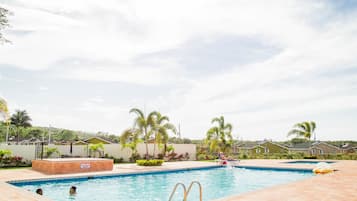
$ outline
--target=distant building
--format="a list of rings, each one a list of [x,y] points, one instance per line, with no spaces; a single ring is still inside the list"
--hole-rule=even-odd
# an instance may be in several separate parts
[[[342,145],[341,149],[343,153],[356,153],[357,151],[357,147],[353,147],[350,143],[345,143],[347,144]]]
[[[325,142],[306,142],[304,143],[294,144],[289,147],[289,151],[291,152],[308,154],[312,155],[316,155],[335,154],[342,153],[342,149],[333,145],[329,144]]]
[[[108,140],[104,139],[100,137],[94,136],[96,137],[87,138],[89,139],[84,140],[85,143],[90,144],[100,144],[98,143],[107,144],[111,144],[113,143]]]
[[[289,148],[271,141],[264,140],[264,141],[253,142],[249,142],[237,145],[237,146],[239,153],[250,154],[263,154],[272,153],[270,154],[277,153],[287,153]]]

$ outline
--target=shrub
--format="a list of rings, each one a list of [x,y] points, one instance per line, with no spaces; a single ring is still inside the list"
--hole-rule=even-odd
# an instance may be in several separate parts
[[[112,157],[114,156],[110,156],[107,154],[105,154],[105,158],[112,159],[113,159],[113,162],[116,163],[121,163],[125,160],[121,157],[119,158]]]
[[[46,157],[49,158],[55,153],[59,155],[60,155],[60,153],[58,149],[59,148],[54,147],[50,148],[52,147],[46,147],[45,150]]]
[[[197,160],[205,160],[205,154],[200,154],[197,156]]]
[[[8,156],[10,157],[6,157],[0,158],[0,167],[21,167],[30,166],[30,162],[28,161],[23,161],[23,158],[19,156]]]
[[[155,160],[136,160],[137,165],[142,166],[161,166],[164,161],[165,160],[157,160],[153,159]]]
[[[124,160],[122,157],[120,158],[114,158],[114,163],[122,163]]]
[[[136,154],[133,153],[129,159],[130,162],[134,162],[139,159],[140,159],[140,154],[136,153]]]
[[[4,150],[0,149],[0,158],[3,158],[5,156],[11,156],[12,152],[9,150]]]
[[[158,159],[163,159],[164,158],[164,154],[160,153],[157,155]]]

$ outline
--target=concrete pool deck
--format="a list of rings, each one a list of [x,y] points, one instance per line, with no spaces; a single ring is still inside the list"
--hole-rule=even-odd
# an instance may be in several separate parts
[[[270,187],[255,191],[220,199],[220,201],[251,200],[288,200],[292,201],[315,200],[357,200],[357,161],[337,161],[331,165],[334,169],[339,170],[332,173],[324,175],[320,175],[310,178],[289,183]],[[68,178],[86,176],[94,176],[118,174],[123,174],[138,173],[156,171],[165,171],[181,169],[200,168],[212,166],[218,166],[218,164],[213,162],[185,161],[181,162],[173,162],[165,163],[159,167],[143,167],[132,164],[115,164],[112,171],[93,172],[57,175],[47,175],[30,169],[18,169],[0,170],[0,201],[50,201],[45,197],[46,191],[43,197],[27,190],[5,183],[9,181],[34,180],[43,179]],[[283,168],[300,169],[313,169],[316,164],[305,164],[283,163],[289,160],[242,160],[239,164],[239,166]]]

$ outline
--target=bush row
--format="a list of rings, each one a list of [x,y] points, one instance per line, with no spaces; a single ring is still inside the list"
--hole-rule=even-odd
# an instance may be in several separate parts
[[[155,159],[151,160],[136,160],[137,165],[142,166],[161,166],[164,161],[165,160],[158,160]]]
[[[9,156],[5,157],[0,157],[0,167],[24,167],[31,166],[31,163],[27,161],[24,161],[22,157],[16,156]]]

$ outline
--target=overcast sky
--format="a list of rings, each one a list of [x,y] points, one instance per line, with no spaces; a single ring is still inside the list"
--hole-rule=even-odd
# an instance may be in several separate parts
[[[26,109],[32,118],[34,125],[59,127],[92,132],[102,131],[118,134],[132,125],[135,115],[128,113],[131,108],[136,107],[149,112],[155,110],[169,116],[172,123],[180,124],[182,137],[202,139],[210,126],[211,118],[223,115],[227,122],[233,123],[234,138],[256,140],[267,138],[275,140],[287,140],[286,134],[295,123],[310,120],[317,122],[316,137],[321,140],[348,139],[357,140],[357,1],[302,1],[291,1],[185,0],[172,1],[100,0],[0,0],[0,5],[14,12],[10,19],[11,27],[3,34],[13,43],[0,46],[0,96],[8,100],[9,110]]]

